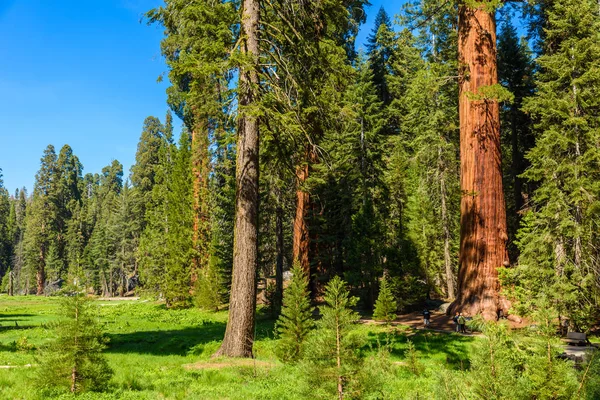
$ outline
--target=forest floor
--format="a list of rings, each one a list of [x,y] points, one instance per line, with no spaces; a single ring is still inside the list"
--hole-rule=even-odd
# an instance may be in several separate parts
[[[207,312],[196,309],[180,310],[167,310],[160,302],[137,300],[110,301],[111,307],[99,307],[100,318],[110,341],[105,354],[114,373],[108,392],[84,394],[77,399],[316,399],[304,365],[284,365],[275,356],[274,320],[270,316],[259,313],[256,331],[255,360],[210,358],[218,347],[223,336],[227,319],[227,312]],[[403,316],[392,326],[370,323],[359,324],[354,331],[364,343],[361,351],[367,356],[375,356],[383,346],[389,350],[390,370],[378,389],[380,393],[387,393],[387,398],[399,399],[434,398],[445,371],[459,372],[468,369],[472,345],[481,339],[475,336],[444,332],[411,328],[416,319]],[[0,367],[0,399],[24,399],[71,398],[67,392],[56,392],[54,397],[43,396],[33,388],[39,368],[39,348],[53,338],[48,324],[57,320],[58,298],[16,297],[0,296]],[[414,344],[418,366],[416,374],[408,356],[409,341]],[[378,393],[364,398],[382,398]],[[108,304],[105,300],[97,300],[99,305]]]

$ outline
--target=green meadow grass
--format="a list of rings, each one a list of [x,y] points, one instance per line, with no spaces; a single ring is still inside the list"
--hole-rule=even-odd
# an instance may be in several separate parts
[[[98,301],[101,320],[110,341],[105,353],[114,374],[108,392],[79,394],[78,399],[299,399],[312,398],[303,367],[281,364],[274,356],[275,339],[273,320],[259,313],[256,331],[255,361],[247,360],[211,359],[223,336],[227,319],[227,312],[212,313],[196,309],[182,310],[166,310],[163,304],[150,301]],[[470,348],[475,338],[461,335],[418,331],[405,327],[386,328],[380,325],[358,325],[355,333],[364,337],[364,353],[375,355],[378,348],[389,343],[391,372],[381,384],[380,393],[371,398],[402,399],[433,399],[444,370],[458,371],[468,369]],[[38,393],[33,384],[37,367],[37,349],[53,337],[47,323],[57,320],[58,298],[49,298],[0,296],[0,366],[13,366],[17,368],[0,369],[0,399],[66,399],[74,397],[68,393],[57,391],[52,398]],[[408,368],[406,353],[409,339],[417,350],[421,373],[416,375]]]

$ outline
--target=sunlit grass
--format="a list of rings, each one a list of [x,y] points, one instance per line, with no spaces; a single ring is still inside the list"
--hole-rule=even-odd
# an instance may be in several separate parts
[[[110,366],[115,371],[109,393],[89,393],[77,398],[82,399],[296,399],[309,398],[302,367],[281,364],[275,357],[274,321],[259,313],[256,331],[255,353],[257,362],[241,363],[234,360],[215,361],[210,358],[217,349],[223,336],[227,319],[226,311],[215,313],[195,309],[183,310],[166,310],[162,304],[150,301],[98,301],[101,321],[110,339],[109,347],[105,352]],[[406,327],[387,327],[380,325],[358,325],[357,334],[364,336],[366,344],[363,349],[366,354],[375,354],[380,347],[389,346],[394,378],[386,382],[382,392],[388,393],[389,398],[432,398],[440,370],[445,368],[459,370],[468,368],[470,347],[475,339],[471,337],[420,331],[416,332]],[[36,349],[53,338],[47,323],[57,320],[57,298],[49,298],[0,296],[0,366],[14,366],[18,368],[0,369],[0,398],[5,399],[40,399],[31,383],[36,371]],[[407,340],[413,341],[424,371],[417,377],[406,368]],[[70,394],[57,392],[55,398],[70,398]]]

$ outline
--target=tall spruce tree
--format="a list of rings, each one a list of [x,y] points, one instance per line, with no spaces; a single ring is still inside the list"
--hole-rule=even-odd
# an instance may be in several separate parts
[[[161,43],[161,49],[169,68],[169,79],[172,85],[167,90],[169,106],[183,121],[192,136],[192,160],[194,200],[194,244],[192,282],[193,286],[209,265],[212,221],[210,190],[211,181],[211,140],[231,129],[228,122],[233,91],[229,89],[232,76],[231,70],[230,51],[235,41],[235,34],[239,28],[234,26],[238,17],[234,3],[227,1],[215,1],[201,0],[197,1],[167,0],[164,6],[149,11],[146,15],[151,23],[160,23],[165,29],[165,37]]]
[[[43,295],[46,281],[46,268],[47,258],[51,245],[55,244],[57,232],[58,204],[57,199],[57,159],[54,146],[48,145],[41,160],[41,165],[36,178],[31,206],[27,216],[27,222],[25,242],[27,258],[27,263],[36,275],[36,295]]]
[[[510,259],[517,259],[518,253],[515,243],[515,236],[520,224],[522,209],[532,191],[521,176],[529,164],[524,156],[534,144],[534,139],[531,133],[531,117],[522,111],[523,100],[533,94],[533,73],[534,67],[527,41],[518,39],[517,31],[512,22],[511,14],[507,12],[498,36],[498,80],[514,97],[511,103],[501,105],[501,132],[504,158],[503,162],[504,174],[504,187],[507,207],[508,245]]]
[[[145,189],[138,192],[138,200],[145,201],[145,225],[141,236],[138,256],[141,278],[147,288],[155,293],[164,295],[164,285],[166,284],[164,272],[168,256],[165,238],[168,233],[169,217],[168,213],[169,203],[169,189],[172,178],[174,159],[176,148],[171,139],[164,135],[164,128],[160,121],[152,119],[154,128],[154,143],[156,154],[152,165],[147,167],[151,169],[153,179],[148,191],[145,195]],[[144,133],[141,138],[140,147],[144,140]],[[154,124],[161,124],[155,127]]]
[[[518,268],[509,272],[508,286],[516,288],[511,292],[518,302],[517,309],[524,314],[540,308],[536,303],[539,296],[545,296],[557,307],[559,314],[569,318],[576,329],[585,329],[599,304],[599,250],[598,222],[600,198],[600,151],[598,145],[600,137],[600,39],[597,33],[600,28],[599,8],[595,1],[558,0],[547,9],[546,52],[538,58],[539,71],[536,75],[536,94],[525,101],[524,109],[533,116],[536,145],[526,156],[531,165],[524,176],[539,186],[533,194],[532,209],[524,216],[523,227],[518,234],[518,243],[521,254]]]
[[[13,258],[11,261],[11,271],[13,275],[15,285],[14,290],[19,290],[20,293],[30,294],[25,289],[30,276],[27,273],[27,269],[25,266],[25,247],[24,243],[26,218],[28,205],[26,188],[22,188],[21,190],[17,189],[15,193],[14,204],[16,223],[13,233]]]
[[[179,140],[179,146],[174,155],[174,162],[172,174],[168,185],[169,191],[167,197],[167,217],[166,248],[167,258],[165,262],[164,285],[164,293],[167,306],[172,307],[183,307],[188,306],[190,299],[190,284],[193,255],[193,232],[192,183],[191,138],[187,130],[183,130]]]
[[[11,214],[14,214],[14,207],[11,207],[11,204],[8,191],[3,187],[2,170],[0,167],[0,282],[9,270],[11,264],[13,241],[12,239]]]
[[[375,18],[371,32],[366,41],[366,46],[369,62],[369,67],[372,72],[372,80],[375,85],[379,101],[385,105],[389,104],[391,100],[389,89],[388,77],[390,74],[390,61],[393,49],[393,35],[391,19],[382,5],[379,10]]]

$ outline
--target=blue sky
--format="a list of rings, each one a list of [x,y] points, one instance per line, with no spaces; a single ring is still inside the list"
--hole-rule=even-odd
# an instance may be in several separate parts
[[[25,186],[31,191],[43,150],[50,143],[58,150],[65,144],[69,144],[83,164],[86,172],[98,172],[114,159],[123,162],[126,172],[134,161],[137,143],[144,118],[151,114],[163,119],[167,110],[165,90],[168,83],[157,83],[157,77],[167,70],[158,47],[163,34],[160,28],[140,23],[142,13],[161,4],[161,0],[0,0],[0,167],[3,171],[5,185],[12,193],[18,187]],[[371,0],[372,5],[368,10],[368,21],[359,34],[358,43],[362,43],[370,31],[374,17],[382,4],[391,15],[398,13],[401,2],[392,0]]]

